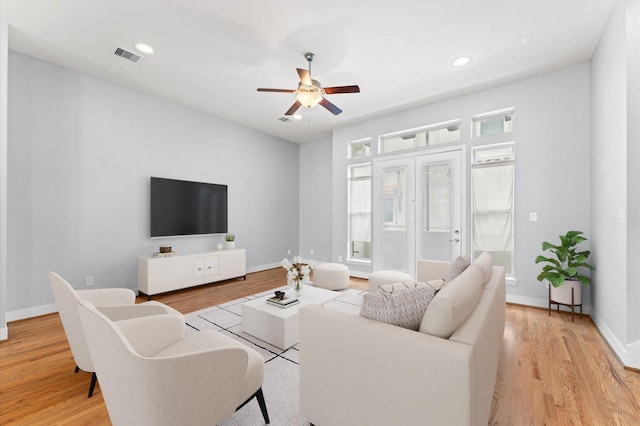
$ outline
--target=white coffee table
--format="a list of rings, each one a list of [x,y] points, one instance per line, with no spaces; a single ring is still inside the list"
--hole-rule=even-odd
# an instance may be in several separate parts
[[[274,294],[270,294],[241,304],[242,326],[243,331],[277,347],[284,350],[298,343],[299,326],[298,319],[299,308],[310,304],[320,304],[325,303],[341,295],[341,292],[322,289],[316,287],[305,285],[300,296],[300,303],[288,308],[282,308],[268,304],[266,300]],[[287,290],[288,294],[292,294],[292,290]]]

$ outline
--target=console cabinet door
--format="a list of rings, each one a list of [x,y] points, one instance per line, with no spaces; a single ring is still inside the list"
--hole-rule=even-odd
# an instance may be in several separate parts
[[[234,250],[231,250],[220,253],[220,275],[222,279],[234,278],[244,276],[246,275],[246,258],[245,249],[238,249]]]
[[[203,272],[204,272],[203,276],[204,280],[203,282],[207,283],[215,281],[219,278],[219,255],[208,255],[203,257]]]
[[[185,280],[185,277],[192,277],[191,264],[183,257],[171,257],[165,258],[150,259],[146,265],[148,277],[145,286],[141,290],[147,294],[156,294],[186,287],[193,284],[193,279]]]

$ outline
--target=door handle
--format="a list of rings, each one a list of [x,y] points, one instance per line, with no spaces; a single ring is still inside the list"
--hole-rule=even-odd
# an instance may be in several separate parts
[[[449,242],[456,242],[456,243],[460,241],[460,239],[456,238],[454,239],[450,239]]]

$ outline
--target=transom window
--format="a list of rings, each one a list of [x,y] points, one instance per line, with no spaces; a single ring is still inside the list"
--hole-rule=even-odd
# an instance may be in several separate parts
[[[507,133],[513,131],[514,115],[514,109],[508,109],[506,110],[494,111],[494,112],[477,115],[473,117],[473,129],[474,137],[486,136],[496,134]]]
[[[349,158],[357,158],[369,156],[371,155],[371,139],[370,138],[351,142],[349,145]]]
[[[423,127],[386,135],[380,136],[380,147],[381,153],[387,153],[438,144],[459,141],[460,139],[460,121],[457,120]]]

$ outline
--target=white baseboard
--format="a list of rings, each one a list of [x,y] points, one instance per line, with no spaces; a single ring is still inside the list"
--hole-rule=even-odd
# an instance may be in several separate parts
[[[626,345],[622,344],[615,335],[609,328],[601,317],[597,313],[593,313],[592,318],[598,329],[616,355],[620,360],[624,366],[637,369],[640,369],[640,340]]]
[[[8,340],[8,327],[2,327],[4,328],[0,328],[0,341],[4,340]]]
[[[538,307],[548,309],[548,301],[545,297],[544,299],[534,298],[516,295],[507,294],[506,299],[507,303],[510,303],[528,306]],[[583,314],[590,315],[590,307],[587,305],[583,305]],[[570,308],[564,306],[560,306],[560,310],[570,312]],[[556,306],[554,305],[552,309],[555,310]],[[576,313],[580,312],[576,308]]]
[[[247,268],[247,273],[259,272],[262,271],[276,268],[281,267],[281,265],[278,261],[278,263],[267,264],[255,266]]]
[[[517,295],[513,295],[507,294],[506,299],[507,303],[511,303],[516,304],[530,306],[546,308],[548,307],[548,303],[547,299],[541,299],[522,296]]]
[[[48,314],[58,312],[57,306],[54,302],[53,304],[44,305],[12,311],[6,312],[6,321],[9,322]]]
[[[636,341],[627,345],[628,353],[628,359],[624,362],[625,366],[636,369],[640,370],[640,341]]]
[[[357,278],[368,279],[368,278],[370,274],[369,272],[363,272],[350,270],[349,273],[351,274],[349,275]]]

